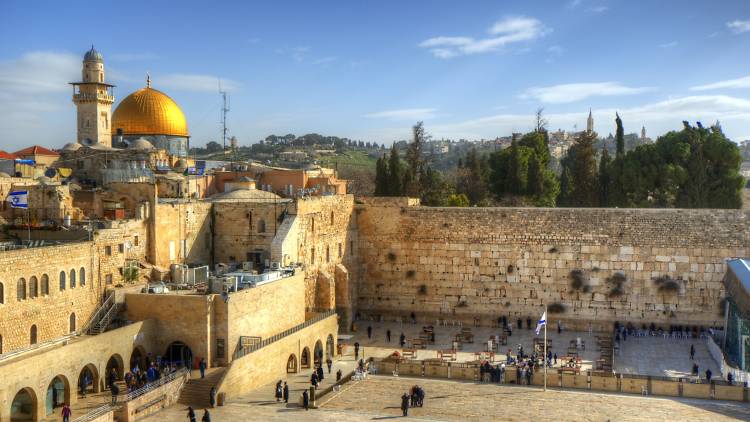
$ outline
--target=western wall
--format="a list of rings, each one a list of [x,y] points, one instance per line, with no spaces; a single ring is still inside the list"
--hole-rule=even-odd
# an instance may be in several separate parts
[[[458,320],[468,323],[494,324],[505,315],[513,325],[518,319],[539,318],[546,303],[550,308],[550,321],[561,320],[566,327],[589,328],[609,328],[614,321],[668,325],[719,325],[723,318],[723,279],[726,259],[747,256],[750,251],[750,210],[511,208],[423,208],[407,198],[371,198],[356,207],[361,265],[356,303],[360,315],[376,318],[410,317],[413,311],[419,320],[433,321],[437,319]]]

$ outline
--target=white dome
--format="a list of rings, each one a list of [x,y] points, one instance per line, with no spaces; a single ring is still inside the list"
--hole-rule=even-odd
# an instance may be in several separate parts
[[[81,144],[73,142],[71,142],[66,144],[65,144],[62,149],[64,151],[75,151],[81,148],[82,146]]]
[[[154,147],[151,142],[143,138],[138,138],[130,143],[128,147],[129,149],[144,150],[150,150],[154,149]]]

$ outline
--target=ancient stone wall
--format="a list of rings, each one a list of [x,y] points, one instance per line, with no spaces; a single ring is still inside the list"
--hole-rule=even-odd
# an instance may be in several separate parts
[[[331,298],[337,291],[350,292],[349,288],[329,288],[327,280],[332,280],[335,276],[337,265],[342,264],[349,267],[355,264],[355,245],[357,237],[356,221],[353,217],[354,195],[336,195],[305,198],[297,201],[297,242],[298,247],[297,254],[299,261],[304,264],[308,276],[306,280],[307,309],[330,309],[330,304],[335,303],[346,319],[351,309],[351,294]],[[335,282],[346,282],[345,276]],[[319,271],[326,274],[322,277],[318,276]]]
[[[420,320],[451,319],[472,322],[477,318],[486,325],[505,315],[512,321],[538,318],[545,304],[551,305],[550,322],[559,319],[570,325],[588,326],[589,322],[604,327],[614,321],[654,322],[666,325],[687,323],[709,325],[722,320],[720,313],[726,259],[750,254],[750,212],[734,210],[627,209],[463,208],[432,208],[371,201],[356,209],[360,236],[359,251],[362,263],[357,304],[360,313],[389,317],[417,315]]]
[[[162,267],[169,268],[170,264],[179,263],[204,265],[212,262],[212,256],[211,203],[199,201],[178,201],[156,203],[154,211],[151,258],[151,262]]]
[[[281,199],[275,202],[214,202],[214,248],[216,262],[230,263],[257,262],[265,266],[265,260],[270,259],[271,244],[278,231],[281,222],[279,218],[289,212],[293,207],[293,202]]]

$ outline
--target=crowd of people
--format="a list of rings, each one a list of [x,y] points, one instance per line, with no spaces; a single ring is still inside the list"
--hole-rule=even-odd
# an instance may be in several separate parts
[[[401,398],[401,408],[404,417],[408,416],[408,412],[409,408],[419,407],[423,407],[425,395],[424,389],[417,385],[413,385],[409,391],[404,393]]]

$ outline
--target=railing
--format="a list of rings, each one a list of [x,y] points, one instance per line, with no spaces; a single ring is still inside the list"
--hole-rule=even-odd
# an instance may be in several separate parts
[[[97,418],[114,410],[116,408],[110,404],[106,404],[99,407],[73,420],[73,422],[87,422]]]
[[[114,291],[112,291],[97,310],[91,316],[83,327],[79,332],[82,333],[86,333],[95,325],[100,321],[102,317],[101,314],[109,311],[109,308],[115,300],[115,296]]]
[[[336,310],[328,310],[298,325],[270,337],[268,337],[257,343],[247,347],[238,348],[235,352],[233,358],[237,359],[254,352],[286,337],[325,319],[336,314]]]
[[[741,384],[746,383],[750,384],[750,373],[737,368],[735,368],[730,365],[725,357],[724,353],[714,340],[712,336],[706,336],[705,342],[710,354],[719,366],[723,379],[726,380],[729,373],[732,373],[733,378],[733,382]]]
[[[127,393],[124,398],[125,401],[129,401],[134,399],[147,393],[176,379],[190,374],[187,368],[183,367],[172,373],[166,375],[157,380],[147,384],[140,388],[131,392]]]
[[[32,345],[9,352],[0,355],[0,361],[21,355],[30,351],[44,348],[66,342],[77,335],[77,333],[73,333],[51,340],[50,340]]]

